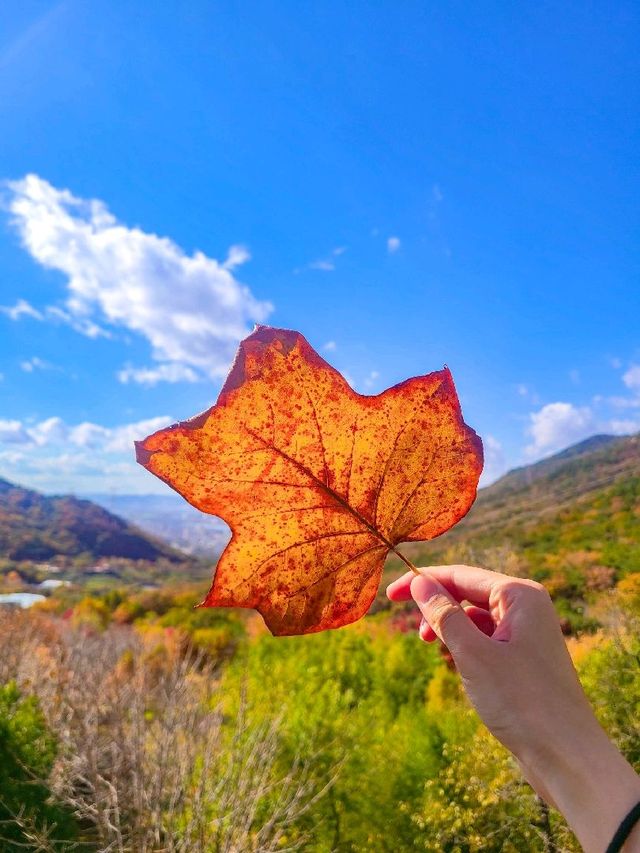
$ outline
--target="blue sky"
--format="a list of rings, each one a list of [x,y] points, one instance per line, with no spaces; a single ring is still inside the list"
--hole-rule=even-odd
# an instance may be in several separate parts
[[[485,481],[599,431],[626,433],[640,429],[639,169],[640,11],[635,3],[401,3],[210,2],[132,4],[116,0],[21,1],[0,8],[0,118],[2,125],[0,247],[0,475],[51,492],[151,492],[165,488],[132,463],[131,441],[153,428],[197,413],[213,403],[238,339],[257,321],[298,329],[364,393],[374,393],[411,375],[451,366],[467,420],[485,439],[488,461]]]

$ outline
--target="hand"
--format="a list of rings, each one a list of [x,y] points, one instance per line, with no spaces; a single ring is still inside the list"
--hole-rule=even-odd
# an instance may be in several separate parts
[[[409,572],[389,586],[386,593],[393,602],[414,599],[424,617],[418,633],[425,642],[439,638],[450,650],[468,697],[491,732],[516,756],[526,778],[543,798],[563,812],[586,851],[604,851],[623,817],[640,798],[640,779],[601,729],[581,686],[564,641],[551,599],[543,586],[534,582],[468,566],[438,566],[420,570],[419,577]],[[625,851],[636,849],[625,845]]]

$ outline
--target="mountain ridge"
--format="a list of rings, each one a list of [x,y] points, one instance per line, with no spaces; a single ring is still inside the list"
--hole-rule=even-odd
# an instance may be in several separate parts
[[[82,554],[89,554],[96,559],[113,557],[154,562],[162,558],[177,563],[187,558],[158,538],[152,536],[93,502],[68,495],[48,496],[0,478],[0,555],[13,560],[48,560],[57,557],[76,557]]]

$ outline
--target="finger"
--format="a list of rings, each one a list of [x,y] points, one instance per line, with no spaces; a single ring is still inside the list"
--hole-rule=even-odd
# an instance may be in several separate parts
[[[490,613],[486,610],[473,605],[462,605],[466,614],[472,621],[476,627],[486,635],[491,637],[495,631],[496,625]]]
[[[467,565],[448,565],[446,566],[431,566],[419,569],[420,573],[425,573],[434,578],[449,591],[454,598],[459,601],[465,600],[481,607],[487,607],[492,591],[506,582],[512,582],[513,578],[497,572]]]
[[[483,635],[468,617],[459,603],[439,581],[429,575],[421,575],[414,578],[411,583],[411,593],[423,616],[437,636],[453,653],[469,645],[476,645]]]
[[[418,631],[419,636],[422,641],[429,643],[434,641],[438,638],[435,633],[423,616]]]
[[[462,605],[466,614],[481,632],[490,637],[493,635],[496,626],[489,612],[473,605]],[[420,639],[427,643],[432,642],[437,639],[437,636],[423,616],[418,631]]]
[[[465,565],[452,565],[448,566],[431,566],[417,569],[420,574],[427,574],[433,577],[443,585],[457,601],[465,600],[482,607],[488,604],[491,591],[496,585],[507,580],[512,580],[508,576],[492,571]],[[410,585],[416,573],[410,571],[403,575],[387,587],[387,596],[393,601],[406,601],[411,599]]]
[[[438,639],[437,636],[427,621],[424,617],[422,617],[418,632],[420,639],[425,642],[429,643],[433,642]]]
[[[412,579],[416,576],[413,571],[409,571],[399,578],[388,585],[386,591],[387,597],[392,601],[398,602],[411,600],[410,585]]]

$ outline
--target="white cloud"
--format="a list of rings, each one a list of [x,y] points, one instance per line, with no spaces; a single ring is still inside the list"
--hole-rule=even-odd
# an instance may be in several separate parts
[[[627,435],[632,434],[640,430],[640,419],[612,419],[607,422],[608,432],[615,435]]]
[[[247,262],[252,258],[246,246],[240,245],[232,245],[228,251],[227,259],[225,261],[222,266],[226,270],[232,270],[241,265]]]
[[[47,306],[45,310],[45,318],[53,321],[57,321],[70,326],[72,329],[81,334],[92,339],[102,337],[108,339],[113,338],[113,334],[108,330],[86,317],[78,317],[62,309],[58,306]]]
[[[27,427],[27,433],[32,442],[40,447],[47,447],[53,444],[62,444],[68,440],[69,436],[69,429],[61,418],[49,418],[33,426]]]
[[[400,248],[401,244],[401,240],[396,236],[392,236],[387,239],[387,246],[388,252],[392,254],[397,252]]]
[[[481,478],[480,485],[484,487],[492,483],[505,473],[507,466],[504,451],[501,442],[497,440],[494,436],[488,434],[483,437],[484,457],[484,466]]]
[[[107,427],[93,423],[68,424],[58,417],[52,417],[35,424],[27,424],[20,421],[0,421],[0,476],[46,491],[102,491],[150,493],[163,491],[134,461],[133,442],[169,425],[173,420],[168,415],[113,427]],[[15,445],[24,446],[25,452],[15,450]]]
[[[172,240],[120,224],[102,201],[78,199],[65,189],[59,190],[35,174],[8,184],[11,195],[8,206],[24,246],[34,259],[46,268],[58,270],[67,276],[68,297],[64,306],[49,306],[48,316],[71,325],[92,338],[109,332],[101,324],[123,327],[146,338],[151,346],[153,359],[162,364],[180,364],[206,375],[221,376],[225,374],[238,342],[255,322],[264,322],[273,307],[268,303],[257,300],[248,289],[234,278],[232,270],[250,257],[244,247],[232,246],[226,261],[221,264],[198,250],[189,256]]]
[[[31,373],[38,370],[52,370],[56,369],[54,365],[36,356],[35,356],[30,359],[21,361],[20,365],[21,369],[25,372]]]
[[[371,370],[369,374],[367,375],[363,381],[363,384],[366,389],[372,389],[376,383],[380,376],[379,372],[375,370]]]
[[[593,434],[597,428],[593,413],[589,407],[577,407],[570,403],[562,402],[555,402],[543,406],[539,411],[530,414],[530,421],[528,432],[533,441],[524,450],[529,457],[534,457],[550,454],[558,451]]]
[[[331,260],[324,259],[320,259],[310,263],[308,266],[310,270],[329,271],[334,271],[336,267],[335,268],[335,263]]]
[[[14,306],[0,306],[0,313],[4,314],[14,321],[21,319],[23,317],[29,317],[40,321],[44,319],[43,314],[32,306],[30,303],[23,299],[19,299]]]
[[[336,342],[332,340],[329,341],[328,341],[323,345],[322,349],[327,352],[332,352],[336,350],[337,346]]]
[[[165,363],[156,367],[136,368],[128,366],[119,371],[117,375],[120,382],[126,384],[131,382],[149,386],[153,386],[162,381],[172,383],[183,382],[197,382],[201,377],[191,368],[181,363]]]
[[[528,458],[536,458],[554,453],[595,434],[602,433],[618,435],[628,435],[640,430],[640,419],[625,419],[598,417],[590,407],[585,406],[579,407],[567,402],[555,402],[544,406],[537,412],[531,413],[527,434],[534,440],[524,449]]]
[[[47,306],[41,311],[36,309],[24,299],[19,299],[14,306],[0,306],[0,312],[15,321],[27,318],[42,321],[60,322],[68,325],[78,332],[90,338],[102,337],[111,338],[112,333],[85,317],[76,317],[58,306],[53,305]]]
[[[329,272],[334,271],[336,267],[335,257],[336,258],[344,254],[348,248],[347,246],[338,246],[331,250],[330,254],[326,257],[315,260],[309,263],[306,267],[306,269]],[[295,268],[294,275],[299,273],[303,270],[300,268]]]
[[[67,445],[72,447],[99,448],[108,452],[120,452],[127,451],[133,453],[133,442],[172,423],[173,419],[168,416],[161,416],[120,426],[108,427],[86,421],[76,425],[68,425],[60,417],[51,417],[32,425],[16,420],[0,420],[0,444],[5,442],[30,444],[40,447],[51,447]]]
[[[16,420],[0,420],[0,443],[17,444],[28,444],[31,440],[29,435],[20,421]]]
[[[640,392],[640,365],[632,365],[623,375],[622,379],[625,385],[630,389],[635,391],[636,390]]]
[[[133,441],[139,440],[156,431],[165,428],[175,421],[173,418],[166,416],[157,417],[109,429],[107,434],[105,448],[108,452],[133,452]]]

